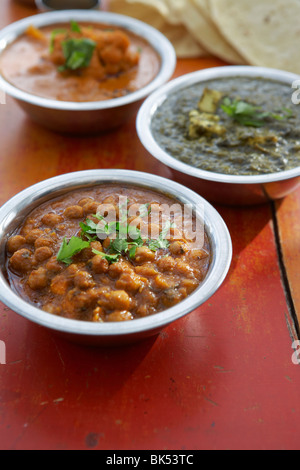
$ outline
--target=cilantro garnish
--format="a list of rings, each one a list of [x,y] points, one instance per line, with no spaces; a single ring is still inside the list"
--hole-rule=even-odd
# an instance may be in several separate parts
[[[175,225],[168,222],[167,222],[165,226],[161,232],[158,238],[159,239],[150,240],[148,243],[149,248],[153,251],[155,252],[159,249],[167,249],[169,246],[169,242],[166,238],[170,228],[174,226]]]
[[[72,70],[76,70],[80,68],[87,67],[89,66],[94,50],[96,46],[96,42],[90,39],[84,38],[77,39],[76,37],[72,39],[68,39],[62,42],[63,54],[66,60],[63,66],[59,67],[59,71],[64,71],[68,69]]]
[[[72,20],[71,20],[70,24],[71,28],[71,31],[81,33],[81,29],[79,25],[76,21]]]
[[[244,101],[236,99],[232,101],[229,97],[225,97],[221,105],[221,109],[229,116],[235,121],[242,125],[247,126],[256,127],[260,127],[264,126],[269,119],[282,120],[291,117],[292,112],[288,109],[284,109],[284,115],[267,112],[262,112],[261,108],[250,104]]]
[[[113,263],[117,262],[119,260],[120,254],[112,254],[101,252],[95,249],[92,250],[92,251],[94,254],[102,256],[102,257],[108,261],[108,262]]]
[[[55,37],[59,34],[67,34],[67,30],[65,29],[60,28],[53,30],[51,33],[50,40],[50,44],[49,49],[50,53],[52,53],[54,49],[54,43]]]
[[[72,263],[72,257],[83,249],[91,246],[91,242],[96,240],[102,234],[104,239],[114,234],[116,237],[110,241],[110,244],[106,252],[101,252],[95,249],[91,249],[93,253],[101,256],[111,263],[118,261],[122,255],[127,255],[132,259],[135,257],[137,248],[146,245],[154,252],[160,249],[167,249],[169,246],[169,242],[166,238],[170,228],[175,225],[167,222],[159,235],[158,239],[148,239],[142,238],[140,229],[134,226],[132,227],[125,222],[125,216],[121,216],[121,220],[107,223],[100,226],[92,220],[88,218],[84,222],[80,222],[81,233],[81,237],[73,237],[68,241],[64,238],[57,256],[57,260],[63,262],[68,265]],[[149,204],[140,206],[140,216],[145,216],[150,214]],[[104,217],[98,214],[92,216],[100,221],[104,221]]]
[[[72,263],[72,257],[77,253],[90,246],[90,242],[89,241],[85,241],[78,237],[74,236],[69,240],[69,242],[64,238],[58,253],[57,256],[57,260],[69,265]]]
[[[55,37],[59,34],[63,34],[67,35],[68,31],[67,29],[63,28],[56,28],[58,29],[54,29],[51,33],[50,40],[50,44],[49,49],[50,53],[52,53],[54,49],[54,43]],[[70,28],[72,32],[76,32],[81,33],[81,29],[77,22],[73,20],[70,23]]]

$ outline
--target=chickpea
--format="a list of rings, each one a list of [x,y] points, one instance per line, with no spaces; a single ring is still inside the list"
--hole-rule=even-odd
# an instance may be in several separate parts
[[[95,250],[99,252],[103,252],[103,248],[101,242],[99,241],[93,241],[90,243],[90,247],[83,250],[84,258],[90,258],[94,256],[93,250]]]
[[[7,241],[7,248],[8,252],[13,253],[17,251],[23,247],[26,243],[26,239],[22,236],[20,235],[16,235],[12,237]]]
[[[85,291],[81,291],[75,288],[75,289],[70,290],[64,298],[62,302],[62,307],[65,314],[70,318],[76,316],[76,312],[84,312],[88,310],[93,304],[93,300],[89,293]]]
[[[109,268],[109,262],[104,258],[100,255],[95,255],[90,261],[90,263],[89,263],[92,270],[94,272],[97,274],[104,273],[108,272]]]
[[[167,278],[167,277],[160,274],[159,274],[154,278],[155,285],[157,288],[162,290],[169,289],[174,286],[174,281]]]
[[[186,278],[181,281],[181,286],[187,290],[185,291],[189,294],[193,292],[198,286],[199,284],[197,280]]]
[[[125,311],[119,311],[117,310],[106,316],[106,321],[111,322],[129,321],[133,319],[133,318],[132,314],[128,311],[124,310]]]
[[[17,272],[23,273],[27,272],[32,269],[34,263],[33,262],[33,256],[31,251],[27,249],[23,248],[15,252],[11,258],[10,259],[10,264],[13,270]]]
[[[48,281],[46,268],[41,267],[36,270],[32,271],[30,275],[29,274],[28,283],[29,287],[34,290],[38,290],[42,289],[47,286]]]
[[[85,203],[82,207],[85,214],[96,214],[99,206],[100,205],[99,202],[98,202],[91,200],[90,201]]]
[[[151,251],[148,247],[144,246],[140,247],[139,247],[136,249],[135,260],[137,263],[144,263],[148,261],[154,261],[155,257],[155,252]]]
[[[62,310],[60,306],[52,305],[54,304],[48,303],[50,304],[46,304],[42,309],[43,310],[46,312],[56,315],[60,315],[61,311]]]
[[[46,246],[42,246],[42,247],[37,248],[35,252],[34,257],[37,262],[42,262],[48,259],[53,255],[53,251],[50,247]]]
[[[150,277],[155,276],[159,273],[158,272],[154,265],[151,263],[147,263],[145,264],[140,266],[136,266],[135,269],[136,273],[142,276]]]
[[[54,213],[48,213],[43,216],[41,220],[43,224],[48,226],[50,227],[54,227],[63,221],[63,217],[58,214]]]
[[[61,274],[58,274],[52,279],[50,287],[51,292],[56,295],[65,295],[68,289],[72,284],[71,280]]]
[[[112,240],[108,237],[104,239],[102,243],[104,249],[108,249],[110,245],[111,241]]]
[[[132,292],[133,293],[138,291],[143,286],[143,282],[141,278],[135,274],[127,272],[128,273],[123,273],[120,277],[116,282],[116,285],[117,289],[121,289],[128,292]]]
[[[176,263],[176,271],[184,275],[188,278],[194,278],[194,272],[192,268],[186,263],[183,260],[179,259],[178,259]]]
[[[91,288],[95,286],[95,283],[92,276],[86,271],[79,271],[74,277],[74,285],[81,289],[86,289]]]
[[[44,233],[42,230],[38,229],[34,229],[29,232],[28,233],[25,238],[27,243],[33,245],[38,238],[42,237]]]
[[[44,246],[50,247],[54,245],[54,240],[48,236],[44,236],[37,238],[34,243],[35,249],[39,248],[40,247],[46,247]]]
[[[85,197],[87,198],[84,198],[79,201],[78,200],[78,205],[82,207],[89,203],[94,202],[95,201],[91,198],[89,197]]]
[[[63,269],[61,264],[57,261],[56,256],[54,256],[47,262],[46,267],[47,271],[54,273],[59,273]]]
[[[64,212],[65,217],[69,218],[70,219],[74,219],[83,218],[84,216],[84,208],[78,205],[74,205],[66,208]]]
[[[126,262],[124,261],[119,261],[115,263],[114,263],[109,266],[109,275],[114,279],[120,276],[125,272],[133,273],[132,267]]]
[[[164,272],[164,271],[168,271],[169,272],[173,270],[175,266],[176,262],[171,256],[167,256],[160,258],[157,264],[159,269]]]
[[[129,310],[131,306],[131,300],[128,294],[123,290],[117,290],[115,291],[111,291],[105,294],[104,294],[103,298],[99,299],[98,302],[99,305],[104,307],[110,310]]]
[[[98,306],[93,310],[92,321],[95,322],[103,323],[104,313],[102,308]]]
[[[188,254],[189,258],[196,261],[201,260],[208,257],[209,255],[209,253],[204,249],[192,249]]]
[[[185,253],[187,248],[186,247],[185,243],[182,242],[177,240],[177,241],[172,242],[170,245],[169,250],[172,254],[177,255],[181,255]]]

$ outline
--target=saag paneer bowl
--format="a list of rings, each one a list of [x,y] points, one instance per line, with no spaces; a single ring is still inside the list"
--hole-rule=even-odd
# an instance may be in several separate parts
[[[230,235],[224,222],[217,211],[199,195],[185,187],[167,179],[150,174],[126,170],[89,170],[62,175],[46,180],[28,188],[15,196],[2,206],[0,210],[0,254],[1,258],[0,269],[0,300],[15,312],[35,323],[56,332],[66,338],[79,343],[88,345],[115,346],[129,343],[155,335],[169,324],[192,312],[209,299],[222,284],[228,272],[232,257],[232,248]],[[73,191],[85,191],[95,188],[100,188],[102,195],[105,185],[118,185],[123,188],[128,186],[144,191],[154,191],[158,197],[167,197],[182,205],[187,205],[192,208],[193,217],[201,223],[205,230],[210,247],[210,257],[206,275],[198,287],[177,304],[157,313],[126,321],[108,321],[104,322],[79,320],[63,317],[64,312],[58,315],[40,308],[39,304],[24,298],[11,282],[9,275],[7,254],[8,242],[29,215],[32,222],[32,212],[55,198],[59,202]],[[64,285],[63,281],[55,284],[59,289]],[[26,264],[30,257],[26,256],[24,260]],[[109,265],[115,269],[117,263]],[[160,258],[165,261],[164,252]],[[87,286],[82,286],[85,293]],[[42,249],[37,248],[40,254]],[[165,294],[169,294],[167,288]]]
[[[247,66],[226,66],[203,70],[182,76],[166,84],[147,98],[141,107],[137,117],[137,130],[140,140],[149,153],[170,168],[170,177],[196,191],[211,202],[238,206],[259,204],[285,197],[300,184],[300,108],[292,103],[292,95],[296,91],[292,86],[299,77],[291,73],[267,68]],[[226,97],[227,112],[236,112],[236,105],[240,100],[240,104],[248,113],[234,116],[239,123],[221,109],[221,118],[215,114],[216,105],[223,104]],[[254,170],[252,175],[247,169],[238,174],[231,174],[227,167],[233,162],[243,169],[250,158]],[[276,171],[272,172],[265,168],[265,160],[271,154]],[[237,128],[239,135],[229,135],[223,126],[224,122]],[[285,170],[287,157],[292,159],[294,167]],[[277,101],[281,100],[283,95],[285,100],[283,105],[278,109]],[[204,90],[213,91],[212,96],[205,96]],[[241,119],[251,119],[246,125],[241,123]],[[213,164],[220,165],[220,169],[214,170]],[[210,126],[214,129],[215,135],[210,134]],[[262,170],[261,175],[257,170],[261,164]],[[196,108],[202,99],[201,109]],[[271,93],[267,94],[270,83]],[[284,166],[277,168],[277,163]]]
[[[123,15],[100,11],[67,10],[42,13],[15,22],[0,31],[0,88],[8,95],[12,96],[34,121],[56,132],[76,135],[102,133],[121,125],[136,112],[145,97],[169,80],[173,73],[176,63],[176,56],[173,46],[163,34],[145,23]],[[114,38],[108,38],[113,32]]]

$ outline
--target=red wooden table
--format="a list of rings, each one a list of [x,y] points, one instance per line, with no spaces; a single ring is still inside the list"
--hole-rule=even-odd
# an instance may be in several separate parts
[[[0,344],[5,345],[6,364],[0,364],[0,449],[60,449],[151,450],[252,449],[300,449],[300,372],[292,346],[297,339],[297,318],[300,314],[299,270],[300,262],[300,189],[274,205],[245,208],[217,207],[227,224],[231,234],[234,248],[233,261],[228,277],[218,292],[202,307],[168,327],[158,336],[128,347],[113,349],[92,349],[67,342],[54,334],[24,319],[0,303]],[[5,105],[0,105],[0,205],[24,188],[49,177],[72,171],[97,168],[125,168],[167,175],[167,170],[148,155],[136,136],[134,119],[116,131],[94,138],[72,138],[54,134],[32,123],[8,96]],[[0,0],[0,27],[37,11],[7,0]],[[175,75],[221,64],[217,59],[179,60]]]

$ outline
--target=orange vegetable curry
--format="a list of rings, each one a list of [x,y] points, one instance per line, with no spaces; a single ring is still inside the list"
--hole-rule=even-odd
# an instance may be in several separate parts
[[[157,53],[148,42],[128,31],[106,25],[89,25],[73,22],[69,25],[55,25],[37,29],[31,25],[26,32],[6,48],[0,58],[0,71],[4,78],[21,90],[46,98],[75,102],[100,101],[115,98],[126,95],[143,87],[154,79],[160,68],[160,59]]]
[[[208,271],[211,258],[210,242],[201,222],[197,235],[203,230],[200,237],[193,238],[190,234],[195,233],[195,218],[193,213],[186,230],[181,230],[183,205],[163,194],[137,187],[107,184],[96,187],[73,191],[43,204],[32,212],[17,231],[7,240],[7,275],[12,288],[24,299],[47,312],[72,319],[97,322],[126,321],[155,314],[179,303],[192,293],[203,281]]]

